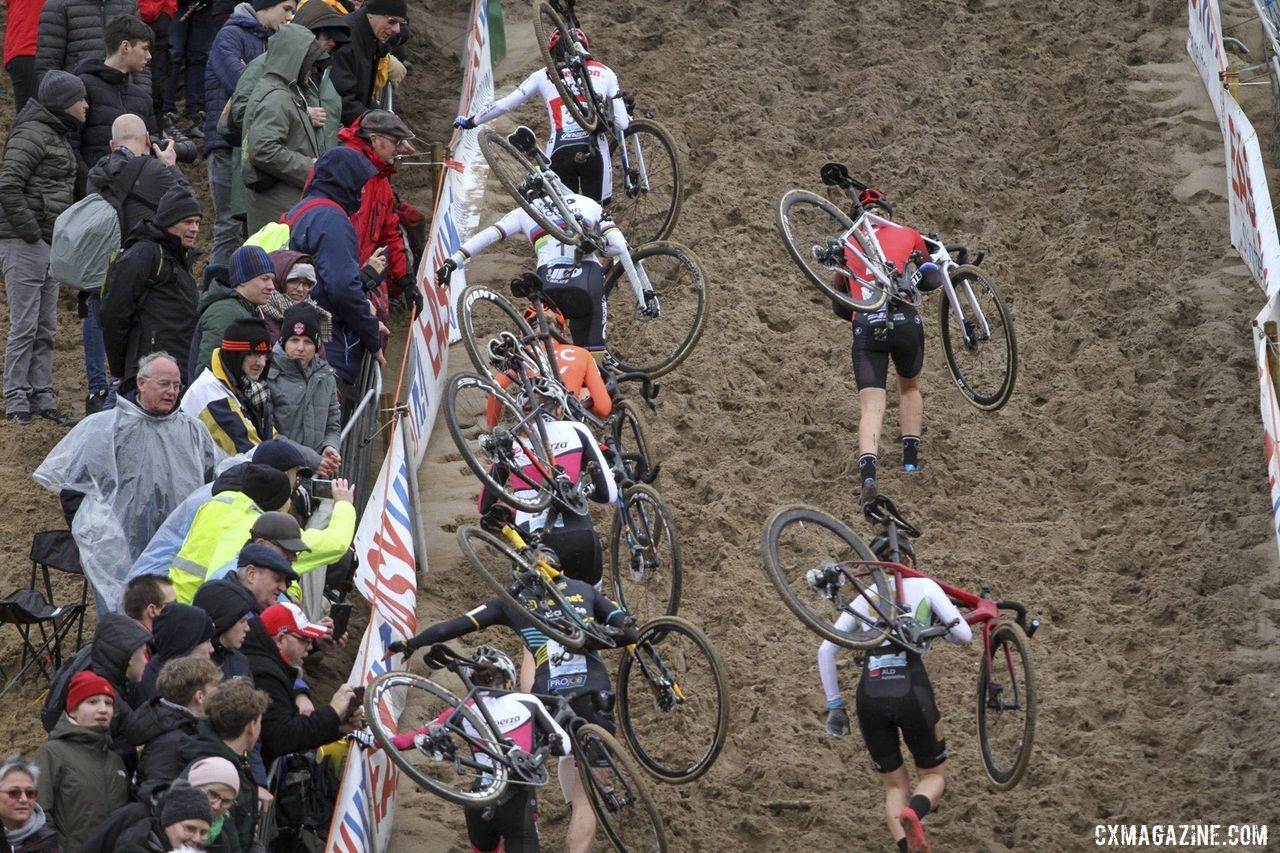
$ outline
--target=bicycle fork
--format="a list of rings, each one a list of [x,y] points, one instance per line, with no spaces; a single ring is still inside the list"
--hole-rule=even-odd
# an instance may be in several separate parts
[[[944,290],[953,316],[959,328],[963,331],[965,348],[974,349],[979,342],[990,340],[991,335],[988,321],[981,309],[970,282],[966,280],[958,290],[952,281],[949,273],[944,269]],[[967,317],[961,302],[962,297],[972,313],[972,318]]]

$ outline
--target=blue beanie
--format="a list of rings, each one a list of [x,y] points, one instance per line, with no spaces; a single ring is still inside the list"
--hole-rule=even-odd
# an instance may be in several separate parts
[[[265,274],[270,274],[274,276],[274,267],[268,255],[260,246],[243,246],[234,252],[231,260],[230,271],[230,277],[231,287],[236,287],[258,276]]]

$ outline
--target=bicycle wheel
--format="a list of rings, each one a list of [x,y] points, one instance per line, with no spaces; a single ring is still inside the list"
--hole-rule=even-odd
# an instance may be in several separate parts
[[[674,615],[678,609],[682,583],[682,558],[679,538],[671,512],[657,491],[643,483],[628,487],[623,496],[623,503],[614,517],[610,539],[610,574],[615,599],[620,606],[638,618],[647,619],[665,614]]]
[[[842,612],[850,612],[858,599],[893,601],[892,591],[879,565],[849,566],[848,561],[874,561],[875,557],[858,536],[844,524],[822,511],[801,506],[776,509],[765,522],[763,537],[763,554],[767,574],[788,608],[819,636],[846,648],[867,650],[880,646],[887,632],[887,625],[864,619],[848,631],[837,629],[833,623]],[[815,591],[808,582],[808,575],[814,569],[832,575],[834,594],[826,595]]]
[[[667,131],[658,123],[645,119],[631,121],[623,136],[630,172],[624,172],[620,155],[616,157],[616,167],[613,171],[612,199],[607,209],[632,245],[641,245],[664,239],[671,233],[680,212],[683,186],[679,159],[676,148]]]
[[[1015,625],[1003,622],[992,631],[990,645],[990,675],[985,660],[979,671],[977,698],[977,718],[978,736],[983,763],[992,782],[998,790],[1010,790],[1020,781],[1028,765],[1034,738],[1036,709],[1033,671],[1024,633]]]
[[[621,370],[645,372],[652,377],[661,376],[675,368],[687,357],[703,331],[706,309],[705,276],[692,250],[675,243],[658,241],[632,251],[631,258],[636,265],[643,267],[659,300],[661,315],[656,318],[647,318],[640,313],[635,293],[621,263],[612,262],[605,280],[608,326],[606,330],[606,348],[619,363]]]
[[[420,675],[394,670],[377,677],[367,686],[364,704],[367,719],[375,740],[395,765],[418,785],[451,802],[462,806],[479,807],[496,801],[503,793],[508,783],[508,768],[484,755],[484,750],[503,755],[502,740],[495,735],[479,713],[467,706],[451,692]],[[403,708],[403,716],[426,725],[442,721],[424,735],[430,740],[425,749],[415,745],[403,750],[396,747],[392,739],[402,731],[397,724],[396,707]]]
[[[574,755],[578,770],[580,784],[585,786],[593,810],[613,847],[621,853],[632,851],[666,851],[667,845],[663,825],[655,804],[645,789],[642,778],[616,739],[603,728],[594,724],[583,724],[574,734]]]
[[[835,288],[837,263],[815,257],[815,249],[825,256],[829,252],[839,252],[843,242],[841,235],[853,227],[854,222],[832,202],[811,192],[796,189],[782,195],[776,214],[776,224],[788,253],[806,276],[826,297],[857,312],[870,312],[881,309],[889,293],[882,288],[874,288],[872,297],[862,300],[853,299],[850,294]]]
[[[698,778],[711,767],[726,742],[729,720],[729,695],[720,664],[707,637],[687,620],[669,616],[652,620],[643,626],[634,652],[623,656],[617,678],[619,721],[623,737],[641,766],[662,781],[683,785]]]
[[[445,417],[450,434],[468,467],[499,500],[515,508],[529,512],[537,512],[547,507],[554,496],[550,476],[554,463],[541,418],[526,413],[494,381],[469,373],[458,373],[448,381],[445,396]],[[544,477],[522,471],[548,472]]]
[[[463,554],[494,592],[509,606],[524,616],[532,628],[570,649],[580,649],[586,640],[586,634],[577,616],[577,612],[554,583],[546,580],[537,569],[509,545],[498,537],[472,524],[458,527],[456,537]],[[544,611],[557,612],[562,615],[553,620],[543,615]],[[529,606],[535,601],[541,606],[534,610]]]
[[[592,133],[598,129],[600,122],[599,111],[584,60],[577,52],[580,43],[571,28],[551,4],[544,2],[539,4],[534,13],[534,26],[540,52],[549,77],[570,116],[585,132]],[[565,59],[558,63],[548,46],[552,33],[559,31]]]
[[[634,482],[648,482],[656,468],[650,455],[645,434],[644,421],[637,407],[627,400],[622,400],[614,404],[610,426],[611,435],[621,459],[627,478]]]
[[[489,344],[504,333],[510,333],[522,346],[535,339],[535,333],[522,314],[506,297],[488,285],[474,284],[467,287],[459,296],[457,313],[461,336],[468,355],[477,373],[484,377],[496,382],[501,372],[494,364],[490,356]],[[543,350],[539,347],[524,347],[523,352],[529,362],[526,369],[543,375],[547,370]]]
[[[486,128],[481,131],[479,139],[481,150],[491,170],[506,190],[525,211],[556,240],[568,245],[575,245],[581,241],[581,233],[558,216],[547,212],[556,210],[557,206],[551,199],[547,207],[537,204],[539,195],[549,196],[557,191],[552,187],[548,187],[541,177],[539,171],[505,136]],[[534,194],[530,189],[538,189]]]
[[[994,411],[1005,405],[1013,392],[1017,371],[1017,346],[1012,315],[996,287],[973,266],[961,266],[952,271],[950,276],[956,292],[957,304],[955,309],[947,299],[940,300],[940,325],[942,344],[948,367],[957,385],[968,400],[979,409]],[[982,331],[976,309],[980,310],[989,328],[989,335]],[[967,298],[970,291],[973,295],[974,303]]]

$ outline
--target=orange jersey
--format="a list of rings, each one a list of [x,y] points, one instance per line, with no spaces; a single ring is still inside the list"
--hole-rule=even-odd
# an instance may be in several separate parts
[[[557,366],[562,381],[569,394],[581,400],[589,398],[591,403],[588,409],[595,417],[604,418],[610,415],[612,410],[612,400],[594,359],[589,351],[581,347],[553,342]],[[490,426],[496,425],[500,411],[498,400],[490,399],[487,405],[487,419]],[[504,374],[497,377],[498,384],[505,389],[514,381],[513,377]]]

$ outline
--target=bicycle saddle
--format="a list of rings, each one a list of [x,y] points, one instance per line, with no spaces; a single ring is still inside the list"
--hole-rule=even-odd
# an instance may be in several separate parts
[[[522,299],[530,299],[534,294],[543,292],[545,284],[542,278],[535,272],[525,272],[511,280],[510,286],[513,296]]]
[[[822,183],[827,186],[844,186],[850,179],[847,168],[844,164],[832,161],[824,164],[820,170],[820,178]]]
[[[507,137],[509,142],[523,153],[529,154],[536,150],[537,146],[537,141],[534,132],[526,126],[522,125]]]
[[[909,538],[918,538],[922,532],[916,527],[905,520],[887,495],[881,493],[864,505],[864,514],[868,521],[875,525],[886,526],[891,522],[897,527],[900,534]]]

